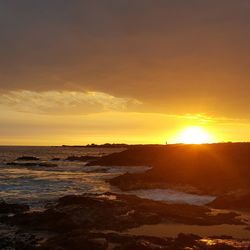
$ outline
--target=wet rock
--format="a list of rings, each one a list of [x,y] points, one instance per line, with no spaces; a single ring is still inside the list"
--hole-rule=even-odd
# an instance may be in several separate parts
[[[54,158],[52,158],[51,161],[60,161],[61,159],[56,157]]]
[[[241,223],[237,218],[237,214],[230,213],[227,215],[211,215],[209,208],[183,204],[170,204],[139,198],[133,195],[126,195],[120,194],[107,193],[103,194],[70,195],[60,198],[56,204],[50,204],[49,208],[42,212],[36,212],[20,214],[10,217],[6,217],[5,223],[9,225],[14,225],[25,231],[45,231],[56,235],[43,244],[40,249],[62,249],[67,250],[76,249],[107,249],[111,245],[115,246],[115,249],[125,250],[132,249],[162,249],[181,250],[190,248],[200,250],[225,249],[223,248],[207,247],[206,243],[199,241],[200,237],[192,234],[181,234],[175,239],[171,238],[127,235],[122,234],[123,231],[132,228],[147,224],[154,224],[168,222],[174,222],[187,224],[212,225],[232,223]],[[110,230],[114,233],[104,233]],[[111,196],[116,198],[109,199]]]
[[[84,232],[81,233],[83,234],[72,234],[60,235],[51,239],[48,240],[41,248],[41,250],[53,250],[57,249],[64,250],[72,249],[77,250],[106,250],[108,246],[108,241],[104,238],[91,238],[89,235]]]
[[[10,162],[6,163],[6,165],[13,166],[17,166],[32,167],[37,166],[37,163],[33,163],[29,162],[23,163],[13,162]]]
[[[110,168],[101,167],[101,168],[90,170],[85,171],[88,173],[108,173],[110,170]]]
[[[97,249],[132,250],[174,250],[237,250],[245,250],[250,249],[242,244],[242,247],[238,245],[234,247],[234,246],[224,243],[219,243],[213,242],[213,244],[209,244],[209,242],[204,241],[200,241],[200,237],[196,235],[188,234],[181,234],[176,238],[158,237],[142,236],[138,236],[115,233],[93,233],[85,231],[80,230],[76,230],[68,233],[64,233],[60,235],[50,238],[46,243],[42,245],[40,249],[45,250],[60,249],[64,250],[79,249]]]
[[[0,249],[3,250],[31,250],[38,249],[37,245],[38,239],[33,235],[29,233],[16,232],[15,234],[8,234],[0,235]]]
[[[9,219],[9,223],[16,225],[20,225],[34,229],[39,229],[60,232],[66,232],[77,229],[114,230],[120,231],[146,224],[152,224],[163,223],[167,221],[174,221],[187,224],[212,225],[216,225],[224,223],[235,224],[241,224],[241,222],[237,217],[238,214],[231,213],[227,215],[208,215],[210,210],[204,207],[182,204],[167,204],[160,202],[144,199],[131,195],[127,195],[115,194],[116,199],[109,199],[109,195],[115,195],[110,193],[105,196],[95,195],[85,195],[79,196],[71,195],[60,198],[57,204],[53,205],[48,209],[43,212],[35,212],[27,214],[15,216]]]
[[[39,163],[38,166],[41,167],[57,167],[58,165],[57,164],[47,163]]]
[[[29,206],[25,204],[13,204],[7,203],[4,201],[0,201],[0,213],[5,214],[11,213],[16,214],[17,214],[25,212],[29,210]]]
[[[238,193],[238,192],[218,197],[215,200],[208,204],[210,206],[214,208],[223,209],[235,209],[250,210],[250,190],[248,191],[242,192]]]
[[[23,156],[16,159],[18,161],[36,161],[41,160],[39,158],[32,156]]]
[[[22,163],[18,162],[10,162],[6,163],[6,165],[13,166],[29,167],[57,167],[57,165],[52,163],[45,163],[29,162]]]
[[[88,162],[96,160],[100,158],[101,157],[95,156],[85,155],[87,156],[70,156],[65,159],[65,161],[75,161]]]
[[[130,174],[119,176],[111,180],[111,184],[115,185],[123,190],[127,190],[151,188],[164,188],[179,185],[192,187],[200,193],[211,195],[223,195],[227,192],[233,191],[237,189],[250,189],[250,175],[249,168],[250,160],[249,156],[250,152],[250,143],[217,143],[219,144],[195,145],[167,145],[163,146],[157,145],[139,146],[130,148],[120,153],[114,153],[100,158],[99,160],[88,163],[88,165],[109,166],[150,166],[153,168],[144,173]],[[211,185],[211,179],[213,179],[213,185]]]
[[[181,233],[177,236],[176,241],[178,244],[178,245],[193,247],[191,246],[195,245],[196,241],[201,239],[201,237],[193,234],[187,234]]]

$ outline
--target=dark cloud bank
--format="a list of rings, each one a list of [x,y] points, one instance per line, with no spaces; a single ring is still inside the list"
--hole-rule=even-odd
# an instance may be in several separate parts
[[[0,4],[0,29],[1,33],[0,60],[0,91],[19,90],[44,91],[53,90],[94,91],[104,92],[119,97],[134,98],[143,102],[145,109],[161,112],[208,112],[222,114],[231,114],[239,116],[249,116],[248,102],[250,90],[250,59],[250,2],[246,0],[188,0],[175,0],[171,1],[161,0],[154,1],[144,0],[131,1],[113,0],[99,1],[95,0],[83,1],[64,1],[60,0],[48,1],[15,0],[11,1],[3,0]]]

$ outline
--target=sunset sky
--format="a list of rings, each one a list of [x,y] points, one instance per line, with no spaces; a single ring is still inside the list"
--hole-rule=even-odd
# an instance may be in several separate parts
[[[69,0],[44,0],[40,1],[28,0],[1,0],[0,8],[0,145],[46,145],[79,144],[112,142],[119,143],[176,143],[184,128],[193,127],[200,127],[209,133],[214,141],[250,141],[250,0],[244,0]]]

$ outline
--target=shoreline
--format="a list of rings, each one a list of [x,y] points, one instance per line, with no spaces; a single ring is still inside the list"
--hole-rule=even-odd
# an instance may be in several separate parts
[[[149,227],[156,228],[160,225],[172,225],[177,225],[181,223],[192,229],[192,225],[198,225],[206,227],[227,224],[237,228],[248,226],[237,218],[237,214],[233,212],[213,214],[209,213],[210,209],[206,207],[182,204],[167,204],[162,202],[139,198],[132,195],[122,195],[110,193],[101,195],[97,194],[75,195],[66,196],[59,198],[55,204],[51,204],[42,212],[27,212],[18,211],[13,217],[3,216],[0,219],[1,222],[16,228],[15,234],[14,244],[21,241],[31,248],[23,248],[25,249],[55,249],[58,247],[66,247],[64,249],[73,249],[62,244],[68,244],[75,249],[82,249],[77,247],[80,241],[82,247],[86,245],[93,247],[85,249],[108,249],[107,246],[117,243],[121,247],[118,249],[125,249],[128,244],[135,247],[130,249],[137,249],[136,246],[146,240],[148,243],[148,249],[154,249],[155,241],[160,246],[169,247],[174,244],[177,250],[184,246],[188,247],[192,246],[202,250],[208,247],[206,240],[220,241],[220,243],[215,243],[214,248],[207,249],[218,249],[217,246],[221,244],[227,245],[231,247],[230,249],[245,249],[243,246],[249,242],[245,239],[234,238],[229,235],[225,236],[212,234],[206,237],[196,234],[192,234],[192,230],[188,233],[184,230],[175,235],[170,236],[145,234],[135,233],[142,227]],[[9,233],[0,239],[7,244],[11,245]],[[243,245],[242,248],[234,248],[233,244]],[[104,241],[99,242],[100,236]],[[44,233],[47,237],[41,237]]]
[[[46,178],[50,170],[56,176],[71,169],[78,179],[85,174],[95,175],[106,174],[113,171],[125,162],[126,171],[131,173],[122,174],[105,180],[110,184],[114,184],[114,188],[126,187],[129,192],[120,194],[119,190],[115,193],[106,192],[72,195],[62,195],[56,200],[45,205],[44,209],[39,211],[10,210],[14,207],[9,205],[9,212],[1,215],[0,222],[5,224],[7,230],[0,238],[0,247],[13,247],[13,244],[26,246],[20,250],[36,249],[40,250],[69,249],[112,249],[116,250],[145,249],[167,249],[182,250],[189,247],[199,250],[213,250],[223,246],[227,249],[247,249],[250,237],[249,222],[241,218],[242,214],[239,208],[249,209],[249,195],[248,190],[222,194],[222,189],[215,192],[220,195],[210,202],[197,205],[191,204],[169,203],[153,199],[149,199],[152,191],[154,196],[163,195],[167,190],[162,188],[170,187],[190,193],[208,194],[198,185],[193,185],[192,179],[183,179],[187,182],[178,182],[183,175],[176,175],[176,171],[171,164],[176,168],[185,169],[189,166],[196,169],[195,165],[190,164],[191,158],[183,160],[180,156],[180,152],[186,155],[185,150],[195,152],[196,156],[207,152],[209,145],[198,146],[190,145],[179,145],[175,147],[159,146],[134,147],[120,152],[99,156],[95,158],[80,154],[80,150],[75,158],[66,156],[61,163],[57,158],[58,167],[40,167],[34,166],[30,169],[36,171],[40,179],[43,172]],[[134,169],[147,166],[152,167],[144,172],[135,173]],[[205,165],[205,171],[216,171],[216,169],[207,169],[208,165]],[[208,178],[201,180],[207,183],[211,182]],[[205,159],[198,156],[198,163]],[[92,160],[87,164],[80,160]],[[61,165],[62,162],[68,167],[64,169]],[[20,165],[20,170],[24,169],[25,165]],[[26,159],[35,159],[35,155]],[[166,197],[170,197],[171,193],[166,193]],[[55,184],[52,179],[53,189],[55,189]],[[214,208],[223,209],[216,212]],[[204,174],[198,171],[197,176]],[[215,182],[214,191],[218,187]],[[176,226],[176,234],[172,233]],[[137,189],[144,186],[145,190]],[[162,234],[156,234],[159,229]],[[157,193],[156,187],[161,188]],[[228,207],[235,211],[226,210]],[[69,159],[74,161],[65,161],[64,159]],[[185,162],[184,167],[179,164]],[[204,233],[197,233],[202,229]],[[66,183],[68,188],[70,183]],[[153,230],[155,234],[150,234]],[[14,163],[13,167],[17,167]]]

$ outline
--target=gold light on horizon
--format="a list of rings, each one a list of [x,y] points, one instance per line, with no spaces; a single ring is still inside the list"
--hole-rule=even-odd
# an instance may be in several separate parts
[[[180,135],[177,137],[177,141],[180,143],[191,144],[196,144],[213,143],[214,141],[214,139],[212,135],[207,131],[204,128],[196,126],[190,126],[192,127],[188,127],[181,131]]]

